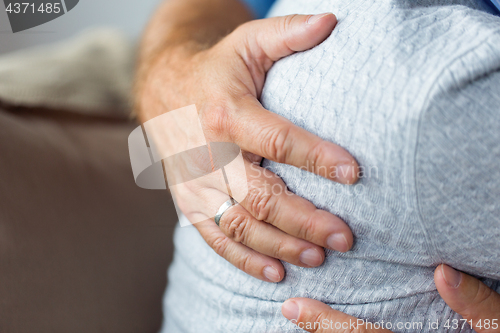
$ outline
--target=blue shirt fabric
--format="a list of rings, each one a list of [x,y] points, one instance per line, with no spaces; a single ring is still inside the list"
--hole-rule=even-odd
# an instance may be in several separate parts
[[[256,18],[261,19],[259,18],[264,18],[271,7],[275,1],[276,0],[242,0],[252,11],[254,14]],[[496,14],[500,16],[500,0],[483,0],[485,1],[485,3],[493,5],[497,11]]]
[[[496,0],[490,0],[493,5],[495,5],[495,6],[498,10],[500,13],[500,1]]]
[[[492,5],[494,5],[497,10],[497,15],[500,15],[500,1],[498,0],[489,0],[489,3],[490,1]]]
[[[252,11],[254,14],[256,18],[264,18],[271,7],[275,0],[242,0]]]

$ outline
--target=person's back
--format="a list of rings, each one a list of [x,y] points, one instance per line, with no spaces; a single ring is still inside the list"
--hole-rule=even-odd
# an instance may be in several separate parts
[[[170,272],[170,283],[165,305],[167,322],[164,330],[171,332],[280,332],[297,330],[281,316],[280,304],[292,296],[315,298],[351,315],[375,322],[390,322],[394,332],[430,332],[438,320],[439,331],[470,332],[469,326],[455,328],[452,320],[460,318],[440,299],[433,282],[433,270],[438,263],[445,263],[472,274],[492,279],[486,282],[495,289],[499,288],[500,272],[500,203],[500,172],[496,167],[500,160],[500,18],[490,14],[481,0],[443,1],[362,0],[342,1],[281,0],[276,5],[270,15],[333,12],[339,19],[339,24],[327,41],[312,50],[291,56],[278,62],[268,74],[262,98],[264,106],[325,139],[340,144],[357,158],[364,171],[361,181],[352,188],[337,184],[295,168],[266,161],[264,165],[281,176],[292,191],[344,219],[352,229],[356,238],[353,250],[345,254],[328,251],[325,262],[320,268],[302,268],[284,263],[287,275],[282,283],[274,284],[258,281],[233,267],[208,247],[194,228],[178,228],[176,235],[176,257]]]

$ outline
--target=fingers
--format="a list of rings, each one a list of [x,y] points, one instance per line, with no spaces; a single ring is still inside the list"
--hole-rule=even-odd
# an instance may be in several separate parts
[[[321,333],[349,332],[354,333],[358,332],[369,333],[388,333],[391,331],[384,329],[377,329],[362,320],[332,309],[327,305],[319,301],[305,298],[294,298],[286,301],[282,307],[282,314],[294,324],[308,332]]]
[[[231,126],[231,139],[243,149],[255,154],[276,162],[292,165],[334,181],[344,184],[353,184],[358,180],[359,172],[359,167],[355,159],[344,149],[333,143],[324,140],[293,124],[285,118],[265,110],[258,101],[249,96],[241,102],[238,126]]]
[[[221,230],[232,240],[243,243],[257,251],[293,264],[308,267],[316,267],[324,261],[324,252],[318,246],[341,252],[347,252],[353,245],[353,235],[348,225],[338,217],[326,211],[318,209],[310,202],[290,192],[280,178],[270,171],[248,161],[245,161],[247,180],[248,192],[244,200],[240,202],[238,207],[233,208],[222,216],[220,223]],[[219,185],[216,190],[227,193],[227,188]],[[312,248],[316,251],[306,251]]]
[[[347,252],[353,244],[353,235],[347,224],[334,215],[316,208],[313,204],[289,191],[283,181],[273,173],[266,169],[247,162],[247,174],[249,179],[247,196],[241,204],[248,212],[258,220],[265,221],[290,235],[339,252]]]
[[[328,247],[334,250],[347,251],[352,245],[352,233],[345,223],[330,213],[316,209],[314,205],[288,191],[282,180],[271,172],[246,160],[242,160],[244,168],[243,181],[232,179],[230,189],[222,176],[215,173],[186,182],[172,186],[171,189],[179,207],[200,232],[202,236],[215,251],[235,266],[255,277],[268,281],[277,282],[284,278],[284,269],[278,259],[303,267],[316,267],[323,263],[325,256],[323,247]],[[226,210],[221,219],[218,228],[212,221],[206,222],[227,198],[229,193],[242,192],[245,185],[247,185],[246,197],[241,204]],[[196,164],[196,169],[204,169],[205,160],[196,155],[194,159],[189,159],[190,163]],[[185,163],[177,161],[176,166],[182,165],[186,169]],[[330,241],[333,236],[334,242]]]
[[[291,236],[272,226],[264,222],[257,220],[240,205],[238,205],[225,212],[220,221],[220,228],[228,237],[236,242],[240,243],[265,255],[285,261],[298,266],[307,267],[315,267],[321,265],[324,260],[324,253],[323,249],[308,242]]]
[[[259,96],[263,86],[266,72],[268,71],[274,62],[295,52],[307,50],[317,45],[326,39],[331,33],[337,22],[336,16],[331,13],[316,15],[291,15],[247,22],[238,28],[232,35],[231,41],[234,43],[236,53],[243,59],[249,69],[253,79]]]
[[[471,323],[475,331],[479,333],[485,333],[500,332],[500,295],[489,288],[478,280],[464,273],[457,271],[447,265],[441,264],[435,271],[434,278],[437,289],[441,296],[448,305],[470,323]]]
[[[271,258],[255,251],[242,244],[235,242],[228,238],[212,220],[208,220],[194,225],[198,230],[209,246],[219,255],[225,259],[237,268],[258,279],[269,282],[278,282],[282,280],[285,274],[282,264],[276,259]],[[234,209],[234,207],[229,209],[226,213]]]
[[[324,13],[317,15],[292,15],[252,21],[240,26],[239,31],[242,42],[248,47],[244,49],[247,55],[258,59],[263,56],[272,61],[276,61],[295,52],[307,50],[317,45],[326,39],[331,33],[337,22],[335,15],[331,13]]]
[[[262,89],[266,73],[274,61],[298,51],[303,51],[316,45],[325,39],[335,27],[336,19],[332,13],[313,17],[309,15],[295,15],[254,21],[244,24],[219,44],[217,59],[228,53],[228,46],[236,53],[238,61],[232,66],[236,69],[238,62],[242,67],[238,73],[245,72],[245,65],[252,77],[242,76],[233,77],[240,84],[230,86],[234,94],[228,106],[209,108],[204,117],[204,128],[214,136],[225,141],[236,143],[244,150],[259,156],[281,163],[289,164],[338,182],[345,184],[353,184],[359,178],[359,167],[355,159],[345,150],[333,143],[324,140],[293,124],[285,118],[265,110],[257,99]]]
[[[337,19],[333,13],[323,13],[318,15],[291,15],[271,18],[264,20],[248,22],[246,27],[249,32],[246,36],[249,43],[255,42],[271,60],[275,61],[287,56],[295,52],[307,50],[317,45],[326,39],[331,33],[337,23]]]

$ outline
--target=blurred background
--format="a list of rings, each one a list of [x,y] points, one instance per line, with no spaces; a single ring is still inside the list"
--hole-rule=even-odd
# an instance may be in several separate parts
[[[89,27],[102,26],[113,27],[118,28],[126,33],[129,37],[134,39],[139,36],[154,8],[159,4],[159,0],[108,0],[104,1],[100,0],[80,0],[77,6],[73,9],[55,20],[46,23],[28,30],[12,34],[3,0],[0,5],[0,54],[14,51],[37,45],[63,40]]]
[[[172,235],[177,218],[169,192],[143,190],[135,184],[130,164],[127,140],[132,130],[138,126],[131,116],[132,78],[136,50],[134,46],[159,0],[81,0],[72,10],[52,21],[25,31],[12,33],[3,0],[0,5],[0,333],[7,333],[136,333],[158,332],[162,321],[162,299],[167,281],[166,271],[172,256]]]

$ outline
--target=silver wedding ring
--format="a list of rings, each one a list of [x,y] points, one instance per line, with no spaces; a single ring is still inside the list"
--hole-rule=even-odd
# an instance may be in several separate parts
[[[220,220],[225,211],[229,209],[231,207],[237,204],[237,202],[232,198],[222,204],[219,209],[214,219],[217,226],[219,226]]]

